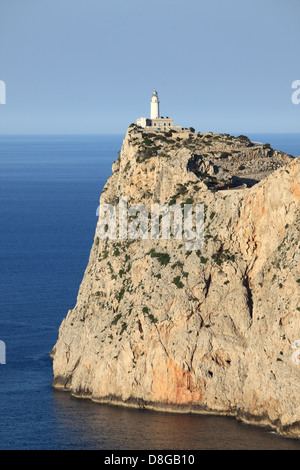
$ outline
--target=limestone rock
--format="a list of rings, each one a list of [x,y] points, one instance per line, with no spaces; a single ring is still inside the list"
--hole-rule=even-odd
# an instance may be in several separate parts
[[[113,172],[102,192],[100,203],[116,204],[121,196],[126,197],[129,205],[142,203],[149,209],[153,203],[167,204],[202,203],[205,208],[204,244],[201,250],[187,250],[184,239],[99,239],[96,232],[88,263],[79,291],[75,308],[70,310],[60,326],[58,340],[51,353],[53,359],[54,387],[70,391],[75,396],[88,397],[96,401],[151,408],[232,415],[245,421],[270,425],[281,433],[300,437],[300,365],[292,360],[293,343],[300,338],[299,263],[299,159],[250,141],[242,135],[238,139],[227,135],[195,134],[187,132],[152,132],[132,126],[128,129],[119,158],[113,165]]]

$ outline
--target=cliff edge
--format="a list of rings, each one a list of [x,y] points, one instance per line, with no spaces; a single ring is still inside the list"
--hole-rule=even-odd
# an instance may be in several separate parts
[[[169,239],[104,238],[96,231],[90,257],[79,291],[75,308],[70,310],[60,326],[58,339],[52,351],[54,377],[53,387],[71,392],[74,396],[90,398],[95,401],[162,410],[232,415],[246,422],[271,426],[280,433],[300,437],[300,364],[298,352],[300,345],[299,201],[300,197],[299,159],[273,149],[269,145],[252,142],[244,136],[234,137],[224,134],[197,134],[192,131],[153,132],[131,125],[126,134],[118,160],[113,164],[112,173],[101,194],[100,205],[109,204],[116,207],[121,197],[126,198],[128,207],[142,203],[150,212],[151,204],[172,205],[197,204],[204,206],[204,242],[201,249],[187,249],[185,240],[171,235]]]

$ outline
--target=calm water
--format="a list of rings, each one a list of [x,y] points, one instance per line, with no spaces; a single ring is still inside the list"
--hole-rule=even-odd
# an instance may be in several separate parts
[[[119,408],[71,398],[69,394],[55,391],[51,388],[52,366],[49,353],[57,339],[59,325],[69,309],[75,305],[77,293],[87,263],[94,234],[99,196],[122,143],[123,136],[65,137],[0,137],[0,330],[0,339],[6,343],[6,364],[0,366],[0,449],[179,449],[300,449],[300,441],[280,437],[266,429],[244,425],[231,418],[173,414]],[[300,136],[255,136],[256,140],[266,142],[295,155],[300,155]]]

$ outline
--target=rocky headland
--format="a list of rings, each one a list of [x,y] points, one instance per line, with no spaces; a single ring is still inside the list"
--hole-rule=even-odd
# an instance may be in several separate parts
[[[234,137],[227,134],[197,133],[192,130],[151,131],[131,124],[126,134],[119,157],[113,165],[112,173],[101,194],[100,204],[117,205],[120,197],[127,197],[128,206],[142,202],[149,210],[152,204],[203,204],[205,210],[204,243],[200,250],[187,250],[184,239],[102,239],[95,233],[89,260],[78,294],[76,306],[70,310],[60,326],[58,339],[52,351],[54,377],[53,387],[71,392],[74,396],[88,398],[101,403],[109,403],[168,411],[222,414],[234,416],[246,422],[270,426],[282,434],[300,437],[300,369],[295,342],[300,339],[299,206],[300,196],[299,159],[271,148],[269,144],[252,142],[245,136]]]

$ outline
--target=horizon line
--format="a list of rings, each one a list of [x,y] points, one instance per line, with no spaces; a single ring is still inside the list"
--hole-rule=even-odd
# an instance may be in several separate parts
[[[66,133],[55,133],[57,132],[49,133],[9,133],[0,133],[0,137],[3,136],[90,136],[113,135],[123,135],[125,132],[114,132],[92,133],[82,133],[78,132]],[[243,131],[244,134],[269,134],[276,135],[280,134],[291,135],[300,135],[300,131],[298,132],[276,131]],[[202,133],[224,134],[228,134],[228,132],[206,131],[195,131],[195,134],[199,132]],[[241,132],[239,131],[234,132],[230,131],[234,134],[238,134]]]

